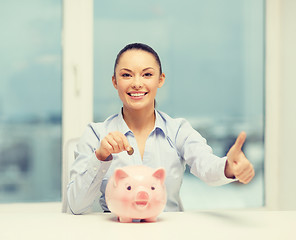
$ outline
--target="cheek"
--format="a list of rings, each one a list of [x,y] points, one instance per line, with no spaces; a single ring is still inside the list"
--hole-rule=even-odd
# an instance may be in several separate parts
[[[124,101],[126,92],[125,91],[121,86],[119,86],[117,87],[117,91],[119,98],[123,101]]]
[[[126,93],[128,86],[125,85],[127,84],[125,84],[119,83],[121,84],[117,84],[117,88],[116,88],[118,92],[119,95],[124,95]]]
[[[159,87],[158,79],[157,81],[156,78],[153,82],[153,84],[149,85],[151,86],[149,87],[155,91],[157,91],[157,90]]]
[[[153,191],[154,192],[150,195],[152,195],[151,200],[155,202],[162,202],[164,200],[165,196],[164,192],[159,186],[159,190]]]
[[[133,201],[133,199],[132,194],[123,194],[120,199],[120,200],[122,203],[122,204],[126,205],[130,205]]]

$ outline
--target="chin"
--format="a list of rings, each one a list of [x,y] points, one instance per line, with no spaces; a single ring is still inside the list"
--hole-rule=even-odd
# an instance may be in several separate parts
[[[154,109],[154,101],[152,104],[137,103],[127,104],[125,106],[124,104],[125,108],[132,110],[141,111],[139,110],[152,109],[150,108]]]

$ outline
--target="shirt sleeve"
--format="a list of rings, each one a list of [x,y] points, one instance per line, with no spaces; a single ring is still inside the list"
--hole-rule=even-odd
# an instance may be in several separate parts
[[[92,126],[89,124],[86,130],[76,147],[75,154],[75,160],[71,168],[70,173],[70,181],[67,187],[67,197],[70,210],[75,214],[81,214],[87,212],[91,207],[96,199],[100,198],[100,188],[103,178],[105,174],[109,168],[111,161],[101,161],[96,158],[95,151],[100,145],[100,141],[99,137],[95,132]]]
[[[176,137],[176,144],[178,149],[180,149],[180,154],[185,161],[190,167],[190,172],[199,178],[206,183],[213,186],[217,186],[226,184],[231,182],[236,181],[236,179],[228,178],[224,174],[227,158],[226,156],[221,158],[213,154],[212,148],[207,144],[206,139],[201,136],[197,131],[193,129],[189,122],[185,120],[183,120],[180,125]]]

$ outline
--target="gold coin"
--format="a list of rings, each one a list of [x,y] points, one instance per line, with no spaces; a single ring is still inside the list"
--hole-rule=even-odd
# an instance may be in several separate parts
[[[128,155],[132,155],[134,152],[134,150],[131,146],[131,148],[128,152],[127,150]]]

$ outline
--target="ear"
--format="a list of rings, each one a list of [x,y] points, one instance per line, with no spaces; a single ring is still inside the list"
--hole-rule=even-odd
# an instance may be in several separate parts
[[[119,168],[115,170],[114,175],[115,180],[114,183],[114,187],[118,187],[117,186],[119,182],[120,181],[125,178],[129,176],[128,175],[123,169]]]
[[[114,75],[112,77],[112,82],[115,89],[117,89],[117,81]]]
[[[159,81],[158,88],[161,88],[163,85],[165,81],[165,75],[163,72],[160,76]]]
[[[160,180],[161,184],[163,184],[165,179],[165,174],[166,176],[165,170],[164,168],[160,168],[158,169],[153,173],[153,177],[154,177]]]

